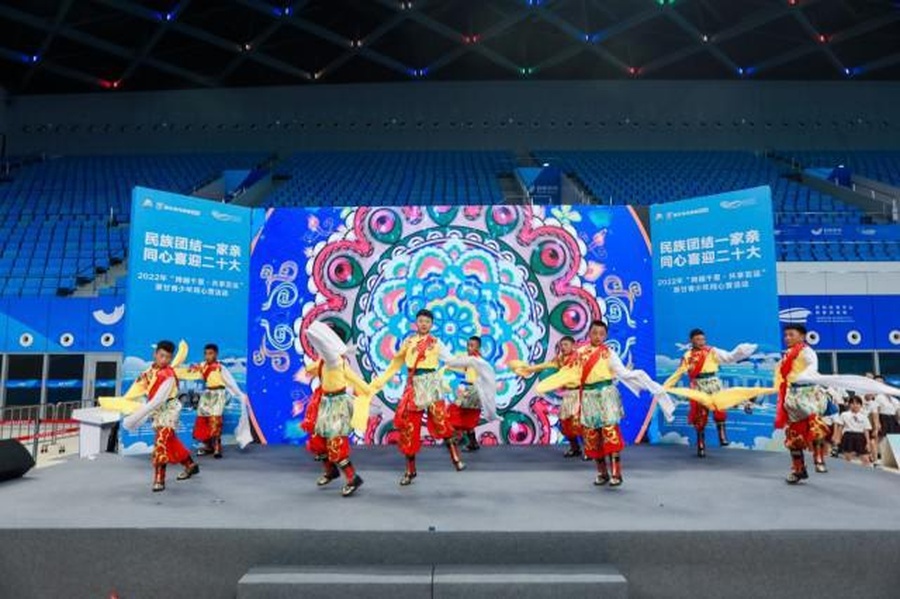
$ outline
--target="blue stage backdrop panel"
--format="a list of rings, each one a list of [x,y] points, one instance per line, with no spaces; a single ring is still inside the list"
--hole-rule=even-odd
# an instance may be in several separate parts
[[[0,351],[15,353],[43,353],[48,351],[54,353],[119,352],[123,351],[125,305],[121,298],[109,297],[94,298],[11,298],[0,300]]]
[[[661,380],[673,373],[689,343],[689,330],[703,328],[711,345],[729,350],[742,341],[760,344],[758,352],[747,362],[722,368],[720,375],[727,386],[771,386],[774,366],[781,354],[771,191],[767,186],[751,189],[651,206],[651,228],[653,237],[656,320],[657,370]],[[729,428],[732,441],[751,448],[775,448],[778,444],[773,438],[775,397],[769,397],[749,415],[738,409],[729,411]],[[688,405],[683,401],[676,412],[676,420],[672,425],[660,421],[659,431],[666,441],[693,442],[694,431],[687,421]],[[687,384],[686,376],[680,384]]]
[[[126,319],[126,346],[123,378],[127,388],[140,372],[150,365],[155,344],[160,339],[185,340],[190,348],[189,363],[202,361],[203,345],[212,341],[220,346],[220,359],[231,371],[240,384],[245,380],[246,367],[248,280],[252,209],[137,187],[133,191]],[[153,433],[148,423],[134,434],[124,433],[122,439],[124,450],[129,453],[147,452],[152,443]],[[188,392],[202,389],[202,383],[181,383],[185,406],[178,435],[189,444],[195,414],[188,404]],[[227,434],[235,427],[240,410],[238,402],[232,399],[226,408],[224,430]]]
[[[876,339],[875,343],[877,349],[892,351],[900,351],[900,295],[891,295],[887,296],[872,296],[875,326],[874,332]]]
[[[124,348],[124,330],[126,307],[125,297],[101,297],[90,299],[87,329],[89,351],[104,352],[122,352]]]
[[[6,333],[6,351],[13,353],[45,353],[48,349],[50,300],[45,298],[26,298],[24,299],[10,299],[6,309],[7,318]]]
[[[435,334],[455,353],[463,353],[468,336],[481,335],[484,357],[497,367],[499,421],[480,425],[478,433],[482,443],[548,444],[562,440],[557,427],[558,400],[534,395],[535,378],[520,380],[505,366],[513,358],[538,363],[554,357],[556,344],[564,334],[585,339],[591,319],[604,318],[610,324],[610,344],[628,364],[654,372],[649,240],[633,210],[623,207],[433,207],[272,209],[254,242],[251,280],[248,384],[261,434],[270,443],[301,443],[305,438],[299,426],[311,394],[309,378],[301,372],[312,351],[301,331],[313,320],[327,321],[345,332],[354,350],[349,360],[367,379],[384,370],[419,309],[429,307],[435,314]],[[376,398],[365,436],[357,442],[387,443],[394,442],[393,413],[403,389],[396,379]],[[650,397],[633,397],[623,388],[627,415],[622,428],[629,442],[638,439],[647,428]],[[449,373],[446,379],[451,394],[457,380]]]
[[[808,342],[818,351],[900,350],[900,296],[837,295],[821,296],[802,295],[798,296],[782,296],[780,300],[782,322],[797,322],[806,326],[808,330]],[[890,331],[897,331],[893,338]]]

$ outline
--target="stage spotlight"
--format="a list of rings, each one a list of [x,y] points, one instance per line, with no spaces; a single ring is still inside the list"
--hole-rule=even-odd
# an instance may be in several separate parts
[[[706,43],[709,41],[709,37],[707,34],[703,34],[701,37],[702,42]]]

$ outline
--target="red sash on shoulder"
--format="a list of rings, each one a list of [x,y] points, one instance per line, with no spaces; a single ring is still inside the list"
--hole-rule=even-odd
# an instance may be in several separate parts
[[[586,382],[594,366],[602,359],[608,358],[609,354],[609,348],[604,344],[600,344],[593,352],[582,365],[582,369],[580,381],[579,394],[579,413],[580,411],[580,404]]]
[[[413,411],[415,393],[414,389],[413,380],[417,370],[418,365],[425,359],[427,351],[433,346],[436,340],[433,336],[429,335],[419,341],[415,349],[416,353],[416,359],[412,366],[408,368],[408,375],[405,387],[395,415],[395,425],[399,426],[398,420],[401,422],[408,412]]]
[[[688,374],[690,380],[693,381],[701,374],[707,358],[709,354],[709,347],[704,347],[700,349],[691,351],[692,364]]]
[[[212,372],[218,371],[220,369],[220,365],[218,361],[211,363],[206,363],[200,368],[200,372],[203,379],[207,381]]]
[[[806,346],[804,343],[798,343],[786,351],[779,367],[779,371],[781,378],[781,383],[779,387],[775,421],[775,429],[783,428],[787,423],[788,418],[784,403],[789,383],[788,377],[792,370],[795,360]]]
[[[303,421],[301,425],[302,430],[310,434],[314,434],[315,426],[317,420],[319,408],[324,391],[324,382],[323,378],[324,360],[320,360],[317,373],[320,383],[318,387],[314,392],[307,406]]]
[[[147,393],[147,397],[148,401],[153,399],[154,396],[163,382],[168,379],[171,378],[175,380],[176,386],[178,383],[177,377],[173,368],[167,366],[166,368],[157,369],[156,375],[153,383]],[[143,373],[142,376],[147,373]],[[148,380],[149,382],[149,375]]]

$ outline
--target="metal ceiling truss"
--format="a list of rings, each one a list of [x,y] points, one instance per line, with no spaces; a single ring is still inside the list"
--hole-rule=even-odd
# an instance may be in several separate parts
[[[349,39],[303,15],[312,1],[235,0],[233,5],[271,19],[249,40],[230,40],[178,19],[181,14],[204,5],[202,1],[183,0],[163,15],[134,0],[91,0],[99,14],[112,14],[154,23],[157,29],[137,47],[127,47],[81,30],[78,24],[67,23],[74,0],[61,1],[52,19],[0,3],[0,18],[43,32],[43,41],[34,49],[0,47],[0,59],[28,65],[15,92],[28,92],[36,73],[43,71],[90,86],[119,88],[143,68],[151,69],[176,77],[191,87],[227,86],[247,62],[258,64],[284,77],[284,83],[327,80],[359,57],[407,79],[431,78],[467,55],[478,55],[512,76],[540,77],[541,73],[588,53],[624,77],[647,77],[706,53],[736,78],[754,77],[819,52],[839,75],[854,76],[900,65],[900,52],[888,52],[861,65],[843,64],[833,47],[900,21],[900,8],[887,9],[878,15],[851,24],[841,31],[820,33],[805,11],[827,0],[772,0],[771,5],[735,20],[732,26],[706,32],[676,8],[676,0],[634,0],[646,3],[646,8],[626,17],[617,16],[606,3],[593,0],[522,0],[516,3],[487,0],[481,8],[489,8],[500,18],[480,32],[460,31],[428,13],[440,4],[434,0],[376,0],[372,1],[389,15],[360,39]],[[803,32],[793,47],[755,64],[740,64],[725,51],[722,44],[790,16]],[[636,28],[666,20],[693,41],[640,64],[632,64],[609,47],[608,41],[632,34]],[[519,64],[491,43],[515,32],[527,22],[550,25],[572,41],[553,54],[531,64]],[[415,24],[422,32],[452,42],[452,46],[427,64],[405,64],[377,43],[403,25]],[[265,44],[286,27],[340,51],[320,69],[304,68],[272,54]],[[203,75],[181,65],[171,54],[164,60],[154,55],[170,32],[231,54],[217,74]],[[119,78],[109,82],[89,73],[89,67],[73,67],[55,62],[51,51],[55,40],[61,38],[111,56],[127,65]],[[563,8],[589,8],[602,14],[614,24],[593,33],[563,16]],[[727,23],[723,5],[709,0],[678,0],[678,5],[692,3],[718,23]],[[837,1],[848,16],[856,14],[846,0]]]

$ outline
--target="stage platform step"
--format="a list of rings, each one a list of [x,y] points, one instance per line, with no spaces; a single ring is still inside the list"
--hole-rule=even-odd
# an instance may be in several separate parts
[[[627,599],[627,580],[614,567],[606,565],[521,565],[351,566],[285,566],[252,568],[238,582],[238,599],[284,599],[298,597],[309,599],[330,598],[346,594],[359,598],[420,599],[476,599],[485,598],[536,599],[575,596],[609,599]]]

